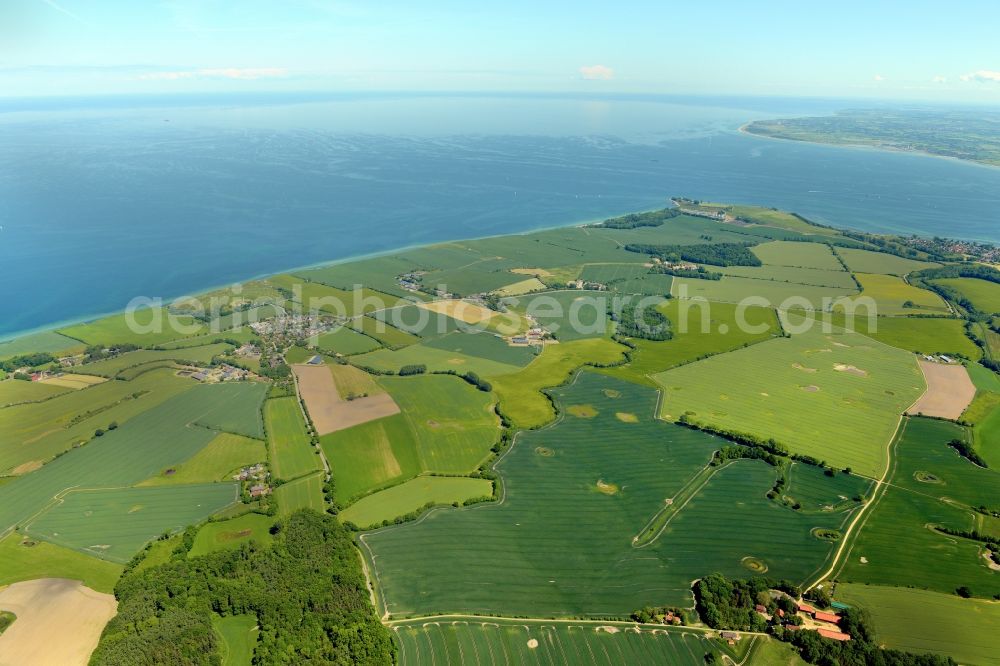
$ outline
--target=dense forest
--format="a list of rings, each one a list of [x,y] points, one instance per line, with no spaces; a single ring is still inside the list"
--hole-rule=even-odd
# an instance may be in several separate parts
[[[630,303],[622,306],[621,311],[616,315],[617,323],[616,335],[620,336],[660,341],[668,340],[672,338],[670,323],[666,316],[652,307],[638,308]]]
[[[168,563],[146,569],[135,568],[142,554],[130,566],[114,591],[119,601],[118,614],[110,621],[92,658],[91,664],[123,666],[131,664],[220,664],[219,639],[212,629],[212,615],[255,614],[260,628],[253,664],[393,664],[396,651],[388,630],[380,622],[371,603],[356,551],[347,530],[333,517],[302,509],[276,525],[274,545],[265,548],[253,542],[234,550],[226,550],[187,559],[187,547],[193,539],[182,542]]]
[[[718,266],[762,266],[761,260],[749,250],[749,246],[735,243],[699,244],[687,245],[641,244],[632,243],[625,246],[626,251],[655,256],[667,262],[685,261]]]
[[[794,617],[795,603],[788,595],[797,595],[797,589],[788,583],[759,577],[743,581],[727,579],[717,572],[697,581],[694,586],[696,608],[703,621],[712,628],[748,631],[766,631],[778,639],[791,643],[805,661],[814,664],[848,666],[952,666],[956,663],[952,659],[931,654],[918,655],[897,650],[880,648],[867,613],[857,609],[840,610],[839,630],[851,636],[851,640],[839,641],[828,639],[811,630],[788,631],[780,624],[771,623],[765,616],[755,611],[755,605],[763,604],[772,618],[780,608],[787,617]],[[778,590],[786,594],[771,595],[771,589]]]

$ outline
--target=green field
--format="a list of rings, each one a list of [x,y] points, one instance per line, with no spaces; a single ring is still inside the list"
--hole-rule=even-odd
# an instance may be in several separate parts
[[[397,305],[401,301],[398,297],[364,288],[346,290],[332,287],[317,281],[310,282],[290,275],[279,275],[268,278],[268,282],[292,292],[293,300],[302,305],[304,313],[315,312],[322,312],[341,317],[350,317]]]
[[[784,309],[803,308],[818,310],[829,309],[829,304],[838,299],[847,296],[853,296],[858,293],[856,288],[846,288],[826,287],[738,277],[725,277],[719,281],[685,278],[675,278],[672,294],[675,298],[686,299],[702,298],[707,300],[728,303],[739,303],[745,301],[752,306],[766,306]]]
[[[706,653],[739,658],[732,648],[720,641],[706,638],[705,634],[676,628],[646,628],[638,632],[633,625],[591,622],[518,620],[449,618],[394,624],[401,666],[432,664],[443,666],[526,664],[571,664],[575,666],[604,666],[668,664],[672,666],[704,666]]]
[[[982,355],[980,348],[965,334],[965,323],[962,319],[941,317],[883,317],[871,318],[863,311],[853,320],[852,329],[886,344],[905,350],[925,354],[945,354],[956,355],[975,360],[979,359]],[[841,328],[847,327],[847,320],[842,312],[824,313],[819,320]]]
[[[672,518],[664,533],[645,548],[632,547],[632,539],[657,511],[703,468],[722,441],[712,436],[654,420],[657,392],[585,371],[571,385],[553,391],[565,415],[551,427],[520,434],[512,450],[496,465],[505,482],[504,502],[432,512],[418,523],[387,528],[362,537],[373,558],[389,612],[395,617],[432,612],[449,612],[564,617],[624,615],[647,604],[690,605],[690,581],[711,570],[738,577],[753,575],[741,562],[748,556],[766,561],[771,576],[802,580],[814,574],[828,556],[830,545],[810,535],[815,526],[839,528],[849,512],[805,515],[764,498],[775,480],[775,470],[758,461],[738,461],[724,468]],[[484,566],[483,553],[490,553],[490,566]]]
[[[631,353],[631,361],[624,366],[596,369],[601,373],[652,387],[658,386],[649,376],[674,367],[716,354],[729,351],[769,339],[780,333],[780,326],[774,310],[768,308],[750,307],[740,311],[735,304],[717,303],[712,304],[674,299],[661,304],[657,309],[670,319],[673,336],[669,341],[630,340],[636,347]]]
[[[196,557],[223,549],[236,548],[253,539],[262,545],[271,545],[273,538],[269,530],[276,520],[272,517],[256,513],[248,513],[238,517],[223,521],[208,522],[199,529],[195,538],[193,545],[188,553],[188,557]]]
[[[425,342],[422,347],[457,353],[502,364],[506,367],[523,367],[532,361],[537,353],[534,349],[524,346],[512,346],[506,343],[501,337],[487,332],[473,333],[454,332]],[[498,373],[482,373],[486,374],[500,374]]]
[[[0,407],[19,403],[40,401],[73,390],[69,388],[46,383],[13,379],[0,380]]]
[[[240,411],[242,403],[256,400],[263,385],[235,384],[198,385],[131,419],[119,427],[59,457],[35,471],[0,485],[0,532],[29,518],[51,503],[53,498],[72,488],[121,488],[131,486],[189,459],[216,437],[218,431],[192,424],[199,422],[225,421],[233,407]],[[162,489],[172,493],[174,487]]]
[[[274,491],[274,496],[278,504],[279,514],[283,516],[287,516],[300,509],[309,508],[321,512],[325,511],[325,505],[323,493],[323,473],[319,472],[309,476],[303,477],[277,487]]]
[[[212,615],[212,625],[221,641],[220,652],[222,660],[222,666],[251,666],[254,648],[258,639],[259,630],[257,618],[251,614],[223,616]]]
[[[537,428],[552,420],[556,416],[550,400],[540,391],[564,383],[574,371],[588,363],[613,363],[622,359],[626,348],[603,337],[545,346],[542,353],[524,369],[512,374],[491,378],[494,390],[500,399],[500,407],[511,422],[521,428]]]
[[[499,437],[499,420],[493,409],[495,399],[491,394],[479,391],[459,378],[442,375],[424,375],[415,377],[384,377],[379,381],[397,403],[414,437],[422,470],[446,473],[466,473],[472,471],[488,456],[490,449]]]
[[[904,258],[889,254],[860,249],[837,247],[836,252],[844,261],[852,272],[876,274],[882,274],[902,276],[915,271],[939,266],[940,264]]]
[[[422,476],[401,484],[367,496],[339,513],[340,518],[365,528],[380,524],[385,520],[391,521],[395,518],[419,509],[428,503],[439,504],[447,504],[492,495],[492,482],[484,479],[456,477]]]
[[[967,369],[972,380],[978,390],[983,391],[990,391],[1000,393],[1000,374],[996,373],[981,365],[973,363],[967,365]]]
[[[181,363],[208,364],[215,357],[223,354],[233,348],[228,344],[220,343],[201,346],[188,347],[172,350],[140,350],[121,354],[115,357],[81,365],[72,369],[74,373],[98,375],[108,377],[114,377],[123,370],[158,361],[175,361]]]
[[[29,536],[51,542],[124,565],[151,540],[166,532],[179,531],[206,518],[216,511],[238,500],[238,486],[234,483],[167,487],[71,491],[61,496],[59,502],[24,524],[23,532]]]
[[[85,585],[99,592],[112,593],[123,570],[122,566],[116,563],[97,559],[73,550],[47,542],[28,539],[17,533],[12,533],[0,539],[0,561],[3,565],[0,569],[0,587],[16,582],[41,578],[63,578],[79,580]]]
[[[389,256],[338,264],[315,269],[295,272],[297,276],[346,290],[352,290],[358,284],[387,294],[412,298],[428,298],[420,294],[406,291],[399,287],[396,276],[413,270],[420,267],[409,260]]]
[[[184,338],[202,335],[208,332],[207,326],[189,315],[177,315],[169,313],[165,307],[157,310],[150,309],[134,312],[134,321],[137,330],[132,330],[127,316],[123,314],[113,315],[100,319],[59,329],[57,333],[90,345],[114,346],[120,344],[133,344],[144,347],[148,347]]]
[[[601,283],[607,285],[609,290],[623,294],[634,294],[665,295],[670,293],[673,279],[670,275],[651,273],[649,268],[641,264],[589,264],[584,266],[579,278],[585,281]]]
[[[934,282],[954,289],[971,301],[974,307],[981,312],[996,314],[1000,313],[1000,284],[974,278],[955,278],[938,280]]]
[[[583,339],[605,337],[610,322],[608,314],[611,308],[613,295],[608,292],[576,290],[568,291],[554,291],[520,297],[509,306],[518,313],[533,316],[540,325],[550,331],[560,342],[570,342]]]
[[[295,396],[267,400],[264,407],[270,462],[274,476],[279,479],[290,480],[315,471],[321,468],[321,462],[307,432],[299,401]]]
[[[329,353],[337,353],[344,355],[362,354],[377,349],[382,345],[374,339],[349,328],[341,327],[319,336],[315,343],[317,348]]]
[[[761,244],[753,247],[751,251],[766,265],[797,267],[833,271],[842,271],[843,267],[828,245],[821,243],[779,240]]]
[[[195,425],[211,429],[259,439],[264,439],[264,427],[260,410],[268,391],[268,384],[260,382],[229,382],[216,385],[215,394],[226,402],[225,409],[208,409],[205,414],[194,421]]]
[[[893,315],[932,314],[948,315],[950,311],[944,301],[934,292],[912,286],[899,277],[890,275],[856,273],[856,277],[863,287],[862,296],[873,298],[877,306],[877,313],[882,316]]]
[[[10,340],[0,342],[0,360],[23,354],[37,352],[46,352],[56,355],[60,353],[75,353],[83,351],[85,346],[79,341],[59,334],[53,331],[45,331],[24,336]]]
[[[841,584],[836,587],[836,598],[841,601],[870,611],[879,641],[889,647],[920,654],[930,652],[952,657],[961,664],[985,665],[995,663],[1000,650],[1000,636],[995,629],[1000,623],[1000,603],[977,600],[962,599],[954,595],[902,588],[851,584]]]
[[[774,438],[794,452],[810,455],[839,467],[849,466],[862,474],[879,476],[886,462],[886,448],[896,428],[900,415],[924,392],[924,381],[912,355],[877,342],[859,334],[838,329],[838,333],[825,336],[815,324],[806,332],[717,356],[655,375],[654,380],[664,388],[661,416],[674,421],[685,415],[693,422]]]
[[[349,327],[375,339],[385,346],[391,348],[402,347],[420,342],[420,338],[417,336],[389,325],[382,321],[369,316],[362,316],[349,321]]]
[[[1000,577],[986,565],[979,542],[943,535],[932,528],[938,525],[960,530],[972,530],[976,525],[970,506],[996,505],[1000,476],[996,471],[979,468],[958,455],[946,442],[963,436],[963,428],[952,423],[932,419],[910,418],[905,421],[903,430],[895,445],[895,459],[890,486],[866,518],[837,578],[841,581],[928,589],[949,594],[962,585],[968,586],[976,597],[989,597],[1000,592]]]
[[[85,389],[67,392],[57,397],[39,403],[19,405],[0,409],[0,432],[5,433],[0,445],[0,471],[7,472],[22,465],[35,466],[83,441],[89,440],[97,428],[106,428],[112,422],[122,424],[146,411],[153,409],[177,395],[198,387],[190,379],[178,377],[170,370],[163,369],[144,374],[132,381],[109,381]]]
[[[267,455],[265,444],[261,441],[229,433],[221,433],[190,459],[160,472],[155,476],[143,482],[141,486],[170,485],[177,485],[226,481],[242,467],[266,461]]]
[[[336,480],[335,495],[338,501],[346,502],[354,497],[403,479],[415,476],[422,472],[414,434],[404,414],[396,414],[323,436],[320,440],[323,451],[332,468]]]
[[[826,287],[835,287],[841,289],[853,291],[858,288],[851,275],[840,267],[835,270],[773,265],[767,264],[763,266],[737,266],[723,267],[705,266],[710,270],[722,273],[729,276],[748,278]]]
[[[393,351],[384,349],[352,357],[350,362],[359,366],[371,368],[384,372],[396,372],[404,366],[417,364],[424,365],[431,372],[453,371],[461,373],[472,372],[485,377],[490,377],[515,372],[520,368],[516,365],[502,363],[478,356],[474,356],[455,351],[432,347],[426,344],[418,344]],[[454,335],[466,335],[459,333],[452,333],[442,338],[450,338]],[[479,335],[492,337],[487,332]]]
[[[968,411],[979,405],[983,408],[983,413],[974,420],[973,435],[974,447],[992,469],[1000,469],[1000,395],[993,393],[984,393],[980,391]],[[968,412],[962,416],[966,420],[969,416]]]

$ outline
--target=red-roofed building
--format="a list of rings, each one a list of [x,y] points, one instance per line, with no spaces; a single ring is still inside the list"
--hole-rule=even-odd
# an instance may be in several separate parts
[[[812,614],[816,612],[816,609],[806,604],[801,604],[801,602],[798,606],[798,610],[805,613]]]
[[[785,624],[785,629],[789,631],[797,631],[803,628],[799,625],[791,624]]]
[[[847,641],[851,640],[851,636],[847,634],[837,631],[826,629],[817,629],[818,633],[822,636],[829,639],[841,641]]]
[[[839,623],[840,617],[839,615],[832,613],[825,612],[819,611],[814,612],[814,618],[819,621],[835,624]]]
[[[757,604],[755,607],[756,612],[763,614],[766,614],[767,610],[765,606],[761,604]]]

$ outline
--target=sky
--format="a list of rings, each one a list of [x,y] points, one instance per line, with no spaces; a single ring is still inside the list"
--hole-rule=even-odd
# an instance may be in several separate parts
[[[833,2],[718,0],[642,2],[503,0],[169,0],[0,0],[0,97],[113,94],[296,91],[493,91],[742,95],[892,99],[1000,104],[1000,4],[996,0],[955,2],[844,0]]]

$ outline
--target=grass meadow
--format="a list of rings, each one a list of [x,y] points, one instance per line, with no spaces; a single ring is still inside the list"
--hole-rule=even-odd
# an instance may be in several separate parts
[[[71,390],[70,388],[53,384],[12,379],[0,381],[0,407],[5,407],[14,404],[41,401]]]
[[[320,442],[325,455],[331,466],[336,481],[335,494],[338,501],[345,502],[356,496],[398,481],[415,476],[422,472],[414,435],[406,418],[400,413],[322,436]]]
[[[0,586],[16,582],[41,578],[64,578],[80,580],[87,586],[99,592],[112,593],[124,567],[114,562],[98,559],[74,550],[50,543],[27,538],[18,533],[11,533],[0,539],[0,561],[3,565],[0,569]]]
[[[705,266],[710,270],[720,272],[729,276],[824,287],[831,287],[856,292],[857,286],[850,274],[838,266],[836,270],[828,269],[773,265],[768,264],[763,266],[737,266],[723,267]]]
[[[200,346],[188,347],[171,350],[140,350],[121,354],[115,357],[81,365],[73,368],[73,372],[84,374],[91,374],[112,378],[124,370],[154,362],[171,361],[186,363],[207,364],[216,356],[222,355],[231,349],[231,345],[223,343]]]
[[[131,486],[190,459],[218,435],[218,431],[193,424],[197,422],[227,421],[234,407],[239,413],[242,403],[256,404],[261,385],[237,384],[198,385],[129,420],[114,430],[57,458],[35,471],[0,485],[0,531],[29,519],[70,488],[119,488]],[[88,388],[73,395],[93,390]]]
[[[987,313],[1000,314],[1000,284],[975,278],[936,279],[936,283],[955,289],[969,300],[977,310]]]
[[[298,398],[294,397],[273,398],[265,402],[264,410],[271,468],[274,476],[279,479],[290,480],[320,469],[321,462],[310,440]]]
[[[748,298],[764,299],[770,307],[792,307],[822,310],[826,301],[858,294],[856,287],[848,288],[827,287],[730,276],[717,281],[687,278],[675,278],[672,294],[680,298],[702,298],[712,301],[727,303],[738,303]],[[755,302],[758,306],[763,304]]]
[[[79,341],[62,335],[53,331],[45,331],[27,335],[10,340],[0,342],[0,360],[23,354],[37,352],[46,352],[56,355],[82,352],[85,345]]]
[[[870,322],[869,318],[863,314],[855,318],[851,326],[852,330],[868,336],[886,344],[908,351],[925,354],[933,354],[942,353],[961,356],[975,360],[979,359],[982,355],[980,348],[965,334],[964,320],[945,317],[903,317],[881,316]],[[848,321],[842,312],[823,313],[819,320],[841,328],[847,327]]]
[[[781,328],[774,310],[768,308],[748,307],[743,313],[743,321],[753,328],[754,332],[744,330],[737,315],[737,306],[732,304],[714,303],[710,305],[675,299],[662,303],[657,309],[670,319],[673,337],[666,341],[653,341],[641,339],[630,339],[637,349],[632,350],[630,363],[612,368],[598,368],[596,372],[657,388],[650,375],[709,356],[729,351],[769,339],[780,333]],[[682,318],[690,323],[684,332],[679,328]]]
[[[419,509],[428,503],[439,504],[448,504],[491,495],[494,488],[490,480],[461,477],[422,476],[365,497],[338,514],[343,521],[349,521],[363,528],[372,527]]]
[[[351,320],[348,325],[352,329],[356,330],[378,341],[383,345],[390,348],[397,348],[421,342],[419,337],[369,316],[362,316]]]
[[[207,483],[219,481],[228,481],[242,467],[266,461],[267,457],[266,446],[262,441],[228,433],[220,433],[189,460],[170,468],[171,474],[165,470],[139,484],[143,486],[176,485]]]
[[[551,400],[540,391],[564,383],[574,370],[588,363],[608,364],[621,360],[627,348],[606,338],[594,338],[545,346],[541,354],[527,366],[517,372],[491,378],[494,390],[499,398],[500,407],[509,420],[519,428],[538,428],[554,419],[555,413]]]
[[[910,285],[897,276],[891,275],[855,273],[856,277],[863,287],[862,296],[870,297],[876,302],[878,315],[883,316],[890,315],[931,314],[948,315],[950,311],[944,301],[936,293]]]
[[[401,302],[398,297],[364,288],[356,290],[352,288],[346,290],[330,286],[317,281],[307,281],[291,275],[279,275],[267,279],[270,283],[290,291],[307,312],[314,309],[338,316],[353,316],[363,314],[387,307],[392,307]]]
[[[677,512],[660,536],[645,548],[633,547],[633,536],[704,467],[722,441],[709,435],[654,420],[656,391],[584,371],[572,385],[554,390],[564,415],[550,427],[520,434],[512,450],[496,465],[506,484],[503,502],[432,511],[418,523],[388,528],[364,535],[390,613],[396,618],[431,612],[571,616],[625,615],[647,604],[690,605],[690,581],[710,570],[737,577],[754,575],[742,563],[747,556],[760,559],[774,577],[804,580],[823,564],[831,547],[810,534],[815,526],[837,529],[848,514],[804,515],[764,498],[775,479],[775,470],[758,461],[738,461],[716,474],[707,486]],[[483,553],[490,553],[492,565],[483,567]]]
[[[842,271],[843,267],[828,245],[820,243],[776,240],[755,246],[750,250],[766,265],[796,267],[832,271]]]
[[[1000,652],[1000,636],[995,629],[1000,623],[1000,603],[960,598],[955,595],[906,588],[849,584],[841,584],[836,587],[836,598],[840,601],[866,609],[870,612],[879,641],[889,647],[919,654],[929,652],[951,657],[960,663],[983,666],[993,663]]]
[[[0,447],[0,472],[9,472],[23,465],[33,466],[41,463],[81,442],[89,440],[98,428],[106,428],[112,421],[122,425],[132,418],[152,409],[180,394],[197,387],[190,379],[178,377],[168,368],[146,373],[130,381],[109,381],[80,390],[67,392],[57,397],[36,403],[17,405],[0,409],[0,429],[4,434]]]
[[[328,353],[338,353],[345,356],[365,353],[377,349],[381,346],[379,342],[368,336],[346,327],[341,327],[321,335],[316,340],[316,347]]]
[[[63,495],[59,502],[25,524],[23,530],[25,534],[105,559],[123,564],[127,562],[151,540],[164,533],[183,530],[187,525],[196,523],[222,508],[238,500],[238,486],[234,483],[145,488],[130,488],[74,491]]]
[[[323,491],[323,472],[319,472],[303,477],[277,487],[274,491],[274,496],[278,504],[279,515],[284,516],[290,515],[296,511],[307,508],[321,512],[325,511],[325,505]]]
[[[676,368],[653,376],[663,390],[661,417],[674,421],[685,415],[693,422],[776,438],[793,452],[811,455],[837,467],[852,467],[856,472],[877,477],[885,467],[887,446],[902,414],[924,391],[924,381],[912,355],[849,331],[825,336],[815,325],[808,331]]]
[[[519,366],[499,362],[480,356],[469,355],[458,351],[438,348],[427,344],[418,344],[395,350],[382,349],[369,353],[351,357],[350,362],[364,367],[368,367],[385,372],[396,372],[404,366],[417,364],[424,365],[430,372],[453,371],[461,373],[473,372],[481,376],[488,377],[516,372]],[[453,335],[465,335],[458,333],[452,333],[439,339],[451,339]],[[481,333],[482,337],[493,337],[486,333]]]
[[[129,318],[123,314],[113,315],[93,321],[61,328],[57,332],[62,335],[79,341],[88,345],[98,345],[112,346],[120,344],[133,344],[144,347],[149,347],[181,339],[205,334],[208,330],[204,323],[188,315],[171,315],[165,307],[154,310],[150,309],[134,312],[133,322],[138,326],[130,326]],[[177,326],[169,325],[171,321],[176,322]],[[145,333],[145,328],[152,329]]]
[[[215,521],[204,524],[198,531],[193,545],[188,554],[189,557],[196,557],[220,550],[236,548],[251,540],[255,540],[262,545],[271,545],[273,538],[269,530],[276,520],[272,517],[256,513],[248,513],[238,517],[223,521]]]
[[[212,616],[212,625],[221,641],[220,650],[222,666],[250,666],[254,649],[258,639],[259,630],[257,617],[250,614],[241,615]]]
[[[889,254],[861,249],[837,247],[836,252],[844,261],[852,272],[861,273],[894,275],[902,276],[915,271],[939,266],[940,264],[904,258]]]

